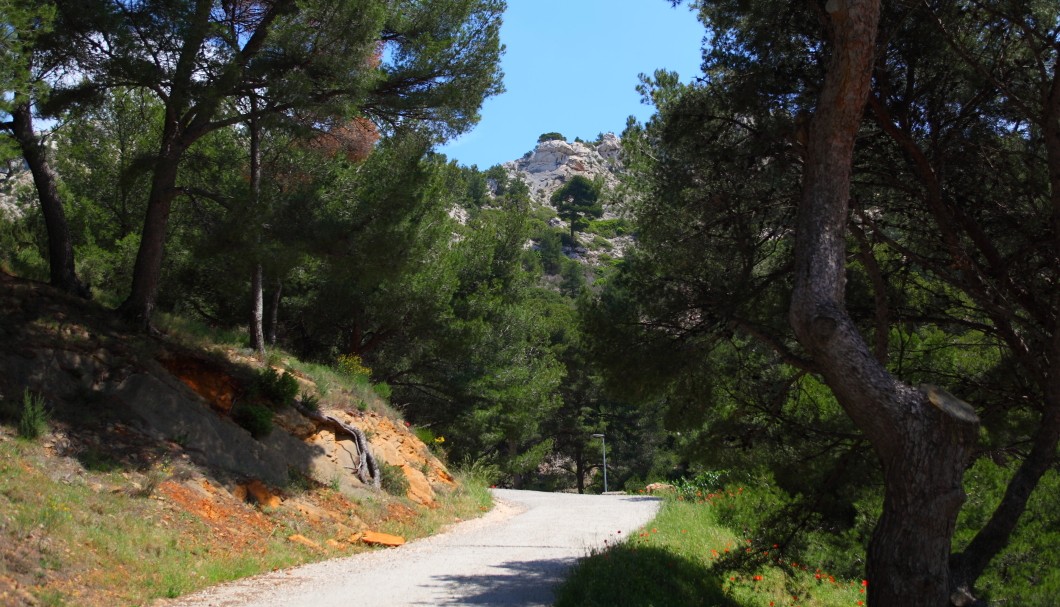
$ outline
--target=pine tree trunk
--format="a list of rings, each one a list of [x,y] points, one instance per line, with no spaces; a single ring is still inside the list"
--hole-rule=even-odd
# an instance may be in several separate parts
[[[585,484],[585,459],[582,451],[579,447],[575,454],[576,481],[578,494],[584,494]]]
[[[76,277],[74,252],[68,226],[57,186],[57,178],[48,161],[45,149],[34,131],[31,107],[28,100],[22,98],[11,111],[11,131],[20,148],[32,175],[45,222],[48,239],[50,282],[54,287],[83,298],[90,298],[90,292]]]
[[[894,379],[878,361],[848,315],[845,306],[846,232],[853,148],[868,94],[875,54],[875,39],[879,15],[879,0],[830,0],[825,7],[832,24],[832,53],[810,129],[796,233],[795,281],[789,317],[798,339],[811,355],[841,406],[870,441],[880,459],[885,479],[885,506],[869,547],[867,569],[869,607],[939,607],[949,603],[949,550],[956,517],[964,498],[960,481],[977,434],[978,420],[970,406],[937,389],[921,391]]]
[[[253,266],[251,283],[252,303],[251,319],[249,330],[251,347],[264,358],[265,352],[265,341],[263,327],[264,310],[263,283],[263,268],[260,261],[256,261]],[[261,155],[260,146],[261,134],[259,121],[253,114],[257,109],[256,97],[251,94],[250,103],[252,115],[249,121],[250,149],[250,200],[251,214],[253,218],[259,211],[261,180]],[[260,242],[254,242],[254,256],[259,255],[259,249]]]
[[[263,268],[261,263],[256,263],[252,271],[251,287],[252,301],[252,310],[250,326],[250,347],[263,357],[265,356],[265,339],[263,329],[264,307],[263,284]]]
[[[271,304],[267,334],[266,336],[268,345],[275,346],[277,337],[278,313],[281,301],[282,293],[282,281],[277,280],[276,285],[271,300]]]
[[[171,206],[177,194],[176,187],[179,159],[183,151],[171,138],[167,138],[155,165],[140,244],[134,267],[130,294],[118,309],[120,314],[135,323],[142,330],[150,332],[154,330],[151,321],[161,277],[165,243]]]

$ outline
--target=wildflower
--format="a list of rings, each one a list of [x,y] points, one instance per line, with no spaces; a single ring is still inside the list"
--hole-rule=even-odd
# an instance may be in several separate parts
[[[754,579],[755,582],[762,581],[763,577],[762,575],[755,575],[753,579]]]
[[[444,436],[439,436],[434,439],[435,443],[439,444],[444,443],[446,439],[445,438]]]
[[[867,587],[868,585],[868,580],[862,580],[861,584],[863,587]]]

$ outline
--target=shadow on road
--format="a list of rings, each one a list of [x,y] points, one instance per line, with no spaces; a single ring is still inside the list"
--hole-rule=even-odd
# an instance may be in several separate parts
[[[551,605],[554,600],[553,590],[565,577],[577,558],[566,558],[544,559],[503,563],[493,568],[492,573],[477,575],[465,575],[437,576],[434,580],[446,586],[455,586],[455,596],[439,597],[432,600],[431,605],[486,605],[500,607],[526,607]]]

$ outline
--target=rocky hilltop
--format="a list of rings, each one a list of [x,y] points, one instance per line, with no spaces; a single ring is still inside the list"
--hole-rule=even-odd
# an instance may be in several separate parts
[[[509,175],[520,179],[528,185],[536,201],[547,205],[552,194],[575,175],[582,175],[591,180],[602,176],[607,187],[612,188],[617,185],[617,175],[622,169],[620,156],[621,140],[612,133],[606,133],[596,143],[587,143],[579,141],[571,142],[556,139],[539,142],[535,148],[519,159],[507,162],[502,165]]]
[[[563,252],[568,258],[593,266],[599,266],[612,259],[621,258],[633,239],[626,231],[624,223],[619,217],[619,208],[616,192],[623,166],[621,158],[621,140],[611,132],[600,136],[597,141],[591,143],[578,140],[571,142],[559,139],[540,140],[535,148],[519,159],[507,162],[501,165],[510,178],[518,179],[526,183],[536,204],[552,216],[548,224],[553,228],[567,230],[569,225],[558,217],[551,200],[552,194],[576,175],[604,182],[601,197],[604,214],[597,226],[576,235],[576,243],[564,243]],[[535,248],[540,243],[532,242],[527,245]],[[599,223],[610,224],[606,228]]]

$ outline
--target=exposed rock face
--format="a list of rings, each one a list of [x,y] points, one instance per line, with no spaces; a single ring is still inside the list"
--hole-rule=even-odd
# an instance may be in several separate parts
[[[614,173],[621,169],[620,154],[621,142],[614,134],[608,133],[595,145],[578,142],[551,140],[539,143],[532,152],[520,159],[508,162],[502,165],[511,175],[518,177],[527,183],[535,199],[542,204],[548,204],[552,194],[575,175],[582,175],[591,180],[602,175],[606,185],[611,188],[618,183]]]
[[[369,436],[369,440],[377,458],[401,469],[409,483],[408,496],[412,500],[425,505],[434,504],[436,490],[455,486],[455,480],[441,463],[417,437],[406,427],[382,416],[370,414],[359,422]]]
[[[348,492],[364,488],[354,472],[362,456],[353,440],[287,406],[274,418],[275,430],[257,440],[228,416],[234,400],[243,396],[239,381],[231,375],[233,368],[220,361],[193,355],[125,332],[119,321],[96,304],[67,296],[41,284],[0,274],[0,397],[19,394],[24,387],[43,395],[47,400],[75,403],[103,403],[126,410],[131,425],[139,434],[178,445],[189,458],[209,469],[222,485],[268,507],[277,507],[279,498],[267,488],[286,486],[292,471]],[[372,435],[371,448],[376,457],[402,469],[409,481],[409,498],[428,506],[435,502],[435,491],[456,484],[445,468],[416,436],[400,424],[373,413],[328,411],[348,424]]]

